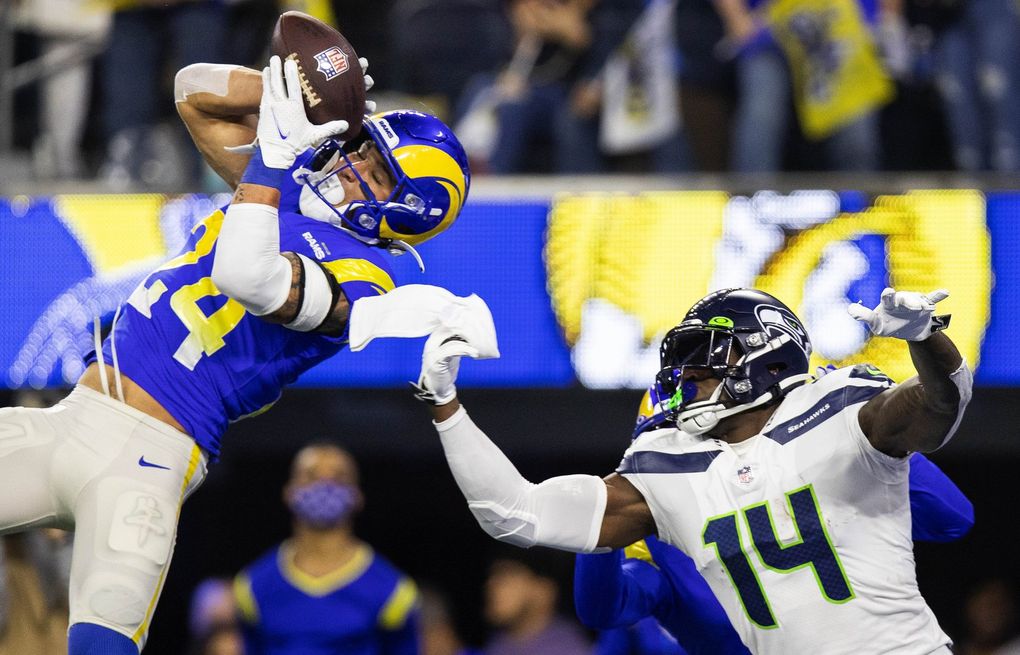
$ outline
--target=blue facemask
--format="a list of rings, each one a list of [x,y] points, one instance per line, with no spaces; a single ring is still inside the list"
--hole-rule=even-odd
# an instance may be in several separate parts
[[[290,508],[297,519],[315,528],[323,529],[337,526],[345,521],[354,510],[357,500],[357,494],[352,486],[338,483],[332,480],[322,480],[296,488],[290,499]]]

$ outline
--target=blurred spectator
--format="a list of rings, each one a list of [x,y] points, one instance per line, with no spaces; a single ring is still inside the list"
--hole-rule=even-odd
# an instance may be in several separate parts
[[[68,626],[68,605],[67,594],[72,549],[71,541],[62,530],[47,529],[0,537],[0,655],[25,655],[36,654],[57,655],[67,652],[66,633]]]
[[[645,8],[632,25],[625,40],[610,56],[600,72],[601,93],[599,145],[603,154],[609,157],[613,170],[625,170],[631,172],[675,172],[690,169],[689,157],[680,134],[680,119],[678,103],[678,73],[674,23],[676,0],[647,0]]]
[[[934,31],[941,30],[956,10],[945,11],[956,0],[934,3],[924,0],[881,0],[876,37],[885,65],[896,86],[896,97],[882,111],[882,125],[883,167],[887,170],[952,170],[954,166],[940,97],[935,85],[932,47]]]
[[[1001,579],[993,579],[977,587],[966,599],[964,609],[966,625],[966,638],[956,645],[955,651],[964,655],[1020,655],[1020,629],[1015,591],[1007,582]]]
[[[559,614],[560,592],[559,579],[571,566],[570,556],[564,552],[549,550],[502,551],[493,561],[485,587],[485,614],[487,621],[499,631],[484,649],[485,655],[533,655],[537,653],[554,653],[558,655],[590,655],[591,647],[580,627]]]
[[[229,624],[215,625],[202,639],[198,640],[190,651],[190,655],[252,655],[246,653],[240,633],[235,625]]]
[[[237,609],[230,580],[219,578],[209,578],[198,584],[192,594],[190,606],[188,626],[192,645],[191,652],[200,655],[207,652],[230,652],[229,645],[233,640],[238,646],[237,654],[241,652],[241,638],[237,618]],[[234,639],[230,638],[232,632]]]
[[[877,17],[874,0],[838,0],[822,5],[804,0],[714,0],[726,27],[726,37],[720,45],[722,53],[736,57],[738,101],[732,138],[732,169],[741,172],[769,172],[782,170],[785,140],[790,124],[792,98],[802,133],[810,140],[822,142],[826,158],[826,168],[833,170],[877,170],[880,160],[878,109],[891,98],[892,87],[877,58],[869,27]]]
[[[698,171],[728,171],[731,142],[732,117],[736,100],[735,71],[732,59],[720,57],[715,45],[724,39],[723,23],[713,5],[713,0],[677,0],[675,21],[676,41],[681,56],[679,94],[684,134]]]
[[[138,185],[181,190],[199,178],[200,162],[194,149],[187,146],[184,131],[175,121],[161,125],[161,121],[172,109],[171,92],[162,90],[164,82],[172,77],[172,72],[196,62],[222,62],[222,48],[226,33],[226,9],[222,0],[110,0],[115,8],[102,72],[103,88],[102,116],[107,143],[107,159],[101,175],[115,189],[128,189]]]
[[[396,0],[388,17],[389,30],[388,51],[372,53],[372,48],[378,49],[388,44],[373,35],[373,24],[385,24],[386,18],[369,21],[367,15],[356,25],[358,40],[355,44],[359,53],[369,58],[375,79],[379,80],[382,87],[421,97],[430,109],[440,116],[452,119],[450,113],[471,78],[496,69],[506,58],[513,45],[509,27],[498,0]],[[350,12],[344,11],[342,21],[351,22]],[[366,7],[375,7],[379,2],[362,3]],[[355,5],[355,0],[346,0]]]
[[[494,106],[496,128],[489,163],[490,170],[495,173],[521,173],[551,170],[558,173],[600,172],[605,163],[598,144],[598,116],[601,103],[600,72],[608,57],[623,41],[630,27],[642,10],[644,0],[507,0],[506,7],[518,43],[511,63],[490,87],[476,86],[474,97],[490,97]]]
[[[936,33],[935,46],[937,85],[942,97],[948,124],[956,167],[966,171],[991,170],[1010,172],[1020,170],[1020,46],[1020,4],[1012,0],[959,0],[955,2],[923,4],[948,5],[944,12],[951,13],[945,27]]]
[[[42,79],[41,92],[40,133],[33,144],[33,173],[40,178],[77,178],[84,172],[81,146],[92,88],[92,51],[101,46],[109,26],[109,11],[86,0],[22,0],[18,5],[18,18],[22,28],[39,35],[41,61],[50,61],[53,72]]]
[[[270,41],[276,21],[282,10],[277,0],[231,0],[227,3],[227,32],[220,53],[229,53],[229,63],[241,65],[261,70],[269,59]]]
[[[356,463],[349,453],[333,444],[319,443],[307,446],[296,454],[283,497],[293,516],[293,536],[250,565],[237,576],[234,586],[246,651],[251,655],[281,655],[299,652],[329,652],[337,655],[371,653],[382,655],[409,655],[419,653],[417,591],[414,583],[353,534],[353,518],[364,504]]]
[[[481,652],[465,645],[457,631],[452,618],[448,600],[439,590],[433,587],[422,587],[421,592],[421,609],[420,620],[422,643],[421,655],[481,655]]]

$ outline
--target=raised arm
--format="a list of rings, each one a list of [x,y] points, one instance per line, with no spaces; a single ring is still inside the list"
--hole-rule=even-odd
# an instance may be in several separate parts
[[[175,77],[175,102],[178,113],[187,128],[196,147],[213,170],[233,189],[238,185],[251,157],[250,153],[237,153],[226,149],[252,143],[255,137],[262,92],[262,74],[258,71],[239,66],[202,63],[196,63],[181,69]]]
[[[270,322],[279,323],[298,331],[324,331],[338,335],[347,320],[349,306],[335,279],[317,261],[293,252],[280,252],[278,204],[283,179],[298,154],[329,136],[348,129],[345,120],[318,126],[310,124],[304,114],[296,65],[292,60],[283,65],[278,57],[273,57],[269,68],[263,71],[263,118],[257,127],[259,144],[245,169],[226,214],[217,242],[211,280],[221,292],[240,303],[247,311]]]
[[[263,86],[262,72],[240,66],[203,63],[196,63],[181,69],[175,77],[175,103],[178,113],[188,130],[195,145],[211,168],[232,188],[236,188],[246,169],[252,155],[251,148],[238,148],[250,144],[255,140]],[[374,101],[366,101],[366,112],[375,111]],[[365,74],[366,91],[373,85],[372,77]],[[363,72],[367,71],[368,61],[362,57],[359,61]]]
[[[642,496],[632,484],[614,473],[602,480],[596,476],[579,474],[554,477],[537,484],[527,481],[504,454],[472,421],[453,395],[446,404],[433,406],[433,416],[450,469],[468,504],[470,510],[484,531],[498,540],[522,547],[540,545],[576,552],[590,552],[602,547],[621,548],[655,531],[652,515]]]
[[[472,421],[456,397],[455,382],[461,357],[472,353],[472,347],[459,336],[452,336],[440,343],[426,347],[418,397],[432,405],[432,414],[449,466],[473,514],[483,530],[498,540],[524,547],[540,545],[576,552],[591,552],[597,548],[626,546],[653,532],[655,527],[651,512],[642,496],[630,482],[615,473],[602,479],[592,475],[571,475],[554,477],[535,485],[524,478],[506,456]]]
[[[885,289],[880,305],[873,310],[857,305],[850,305],[851,315],[867,324],[875,335],[908,340],[910,356],[919,375],[872,398],[860,411],[859,422],[864,433],[875,448],[887,454],[902,457],[913,451],[929,452],[935,450],[948,441],[958,426],[972,392],[972,374],[952,341],[940,331],[948,324],[948,317],[933,316],[936,303],[949,295],[941,290],[926,295]]]

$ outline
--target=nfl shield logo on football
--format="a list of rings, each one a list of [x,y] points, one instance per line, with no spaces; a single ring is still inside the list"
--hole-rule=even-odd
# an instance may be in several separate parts
[[[754,479],[752,472],[752,467],[748,465],[738,469],[737,473],[738,481],[742,484],[747,484],[751,483]]]
[[[347,55],[341,51],[338,47],[334,46],[315,55],[315,59],[317,63],[317,71],[322,72],[328,81],[348,70],[349,64]]]

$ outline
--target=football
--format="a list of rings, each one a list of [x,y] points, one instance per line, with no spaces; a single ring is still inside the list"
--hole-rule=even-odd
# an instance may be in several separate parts
[[[283,60],[294,59],[298,65],[302,94],[308,118],[315,125],[339,119],[347,120],[351,127],[339,137],[346,141],[357,136],[361,131],[366,99],[364,76],[355,50],[342,34],[327,24],[301,12],[289,11],[282,14],[276,23],[271,43],[272,52]]]

